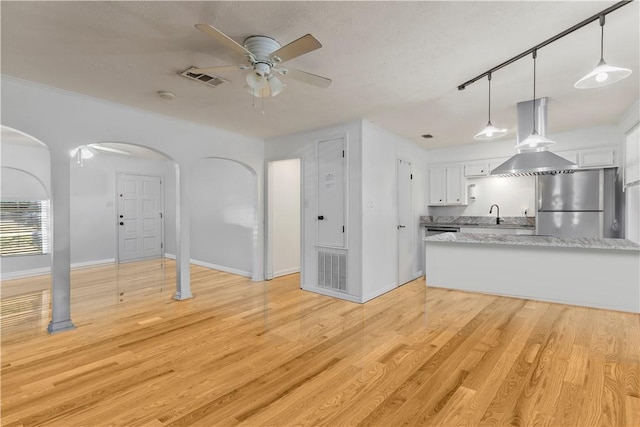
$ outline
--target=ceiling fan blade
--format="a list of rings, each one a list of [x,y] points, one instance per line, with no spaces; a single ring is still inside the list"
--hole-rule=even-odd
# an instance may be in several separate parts
[[[321,43],[314,37],[310,33],[282,47],[271,54],[270,56],[273,60],[276,56],[279,60],[275,60],[275,62],[284,62],[305,54],[322,47]]]
[[[97,144],[89,144],[88,147],[96,150],[101,151],[118,154],[125,155],[132,155],[132,153],[128,151],[113,148],[104,146]]]
[[[224,45],[228,48],[244,56],[252,56],[251,52],[235,41],[214,27],[208,24],[196,24],[195,27],[201,31],[214,38]]]
[[[192,68],[187,71],[195,74],[214,74],[219,72],[236,71],[244,69],[242,65],[227,65],[223,66],[218,66],[202,68]]]
[[[305,83],[321,88],[327,88],[331,84],[332,80],[324,77],[305,72],[300,70],[294,69],[289,68],[284,75],[292,78],[301,82]]]

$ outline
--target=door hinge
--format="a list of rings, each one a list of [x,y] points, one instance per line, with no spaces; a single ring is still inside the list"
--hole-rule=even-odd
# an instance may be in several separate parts
[[[160,213],[160,217],[162,220],[163,216],[163,214],[161,211]]]
[[[343,225],[342,227],[342,231],[344,234],[345,230],[345,228]]]
[[[413,179],[413,175],[411,173],[410,175],[410,179],[412,180]]]
[[[342,150],[342,155],[343,159],[345,156],[345,152],[346,151]]]
[[[161,250],[163,247],[163,243],[161,243]]]

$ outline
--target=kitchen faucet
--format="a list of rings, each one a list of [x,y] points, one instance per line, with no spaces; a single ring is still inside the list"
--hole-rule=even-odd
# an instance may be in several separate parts
[[[494,206],[497,210],[496,223],[496,224],[500,224],[501,219],[500,221],[499,210],[499,206],[496,204],[492,204],[494,205],[491,205],[489,213],[491,214]]]

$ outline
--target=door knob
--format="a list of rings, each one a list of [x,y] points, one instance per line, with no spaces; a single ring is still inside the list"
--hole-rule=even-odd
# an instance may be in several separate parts
[[[397,228],[398,230],[402,228],[406,228],[406,226],[402,225],[398,225]]]
[[[124,222],[122,222],[118,223],[122,226],[124,225]]]
[[[318,216],[318,220],[324,220],[324,216],[323,215],[319,215],[321,216]]]
[[[123,218],[123,215],[119,215],[120,218]]]

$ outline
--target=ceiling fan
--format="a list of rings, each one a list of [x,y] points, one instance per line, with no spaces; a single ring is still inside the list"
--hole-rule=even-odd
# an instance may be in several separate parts
[[[193,73],[204,74],[243,70],[250,70],[246,76],[249,91],[256,97],[261,98],[278,95],[286,85],[280,81],[277,75],[287,76],[304,83],[324,89],[330,85],[331,79],[288,67],[281,67],[282,63],[300,56],[322,47],[321,43],[310,33],[284,46],[274,39],[266,36],[254,35],[245,39],[242,46],[228,36],[209,24],[198,24],[194,27],[212,37],[232,51],[245,57],[247,63],[238,65],[227,65],[202,68],[192,68],[187,71]]]

